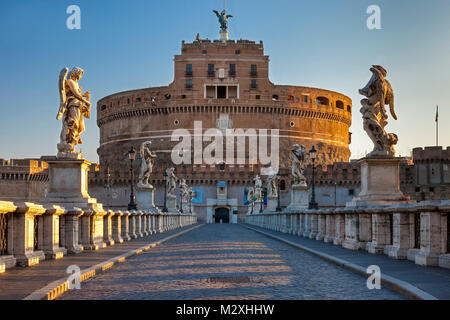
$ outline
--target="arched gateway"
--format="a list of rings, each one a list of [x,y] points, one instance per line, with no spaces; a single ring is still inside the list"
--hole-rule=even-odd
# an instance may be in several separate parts
[[[229,217],[230,213],[228,208],[222,207],[218,208],[217,209],[216,207],[214,216],[215,218],[215,223],[220,223],[221,220],[222,222],[223,223],[229,223]]]

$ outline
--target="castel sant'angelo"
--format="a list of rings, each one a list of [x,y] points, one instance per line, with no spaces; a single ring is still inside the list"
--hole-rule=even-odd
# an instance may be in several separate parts
[[[175,166],[177,178],[183,178],[202,195],[195,200],[196,213],[205,218],[205,207],[210,206],[213,213],[217,201],[207,199],[217,199],[216,192],[219,181],[226,185],[227,199],[236,199],[227,204],[229,211],[244,206],[244,188],[252,184],[253,179],[263,166],[258,159],[251,159],[247,151],[245,163],[208,164],[204,162],[178,165],[171,164],[171,152],[178,141],[170,141],[173,130],[184,129],[194,135],[194,122],[200,121],[204,131],[210,128],[231,129],[279,130],[279,166],[285,175],[282,187],[287,189],[290,183],[289,170],[290,150],[293,144],[304,145],[309,150],[314,144],[318,152],[318,163],[323,165],[349,161],[350,153],[349,149],[352,108],[352,100],[343,94],[329,90],[298,86],[273,84],[269,78],[269,56],[265,55],[263,41],[228,40],[228,30],[222,30],[220,40],[201,39],[199,35],[191,44],[182,40],[181,53],[174,57],[174,81],[166,86],[137,89],[112,94],[99,100],[97,104],[97,123],[100,129],[100,144],[98,150],[101,170],[97,173],[98,179],[91,180],[91,188],[97,183],[104,184],[106,179],[113,192],[108,202],[114,206],[126,205],[128,197],[129,162],[126,155],[131,146],[138,150],[141,143],[148,140],[152,141],[151,150],[157,154],[152,182],[157,188],[155,202],[160,205],[163,200],[163,170],[168,167]],[[203,141],[204,147],[209,143]],[[209,200],[213,205],[207,205]]]

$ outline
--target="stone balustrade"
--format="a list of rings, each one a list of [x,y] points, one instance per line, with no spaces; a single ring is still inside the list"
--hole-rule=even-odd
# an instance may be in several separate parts
[[[249,224],[268,229],[300,236],[338,245],[351,250],[365,250],[374,254],[385,254],[394,259],[407,259],[423,266],[438,266],[450,268],[450,201],[425,201],[412,204],[405,204],[382,207],[324,209],[314,210],[301,210],[286,212],[266,212],[247,215],[245,221]]]
[[[45,205],[30,203],[16,203],[4,201],[0,201],[0,274],[8,268],[16,266],[32,266],[46,259],[58,259],[69,253],[70,254],[78,253],[84,250],[96,250],[122,242],[191,225],[197,223],[197,216],[189,214],[175,214],[150,211],[143,211],[83,210],[79,208],[65,208],[54,205]]]

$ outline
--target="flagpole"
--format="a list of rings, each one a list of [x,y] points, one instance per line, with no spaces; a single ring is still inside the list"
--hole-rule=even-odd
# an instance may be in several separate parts
[[[436,116],[435,120],[436,124],[436,146],[439,146],[438,133],[438,126],[439,122],[438,117],[438,105],[436,108]]]

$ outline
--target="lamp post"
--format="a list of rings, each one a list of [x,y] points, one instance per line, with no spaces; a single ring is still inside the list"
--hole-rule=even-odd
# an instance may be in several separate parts
[[[180,213],[183,213],[183,197],[181,193],[180,194]]]
[[[168,176],[166,171],[164,170],[163,174],[164,178],[164,205],[162,211],[163,213],[167,213],[168,211],[166,203],[167,197],[167,176]]]
[[[318,204],[315,200],[315,161],[317,154],[314,144],[309,152],[310,157],[312,161],[312,188],[311,199],[309,203],[309,209],[318,209]]]
[[[130,170],[131,181],[130,186],[131,191],[130,196],[130,201],[128,205],[128,210],[137,210],[137,207],[135,202],[134,187],[134,162],[136,154],[136,152],[133,147],[132,145],[128,153],[128,157],[129,157],[131,163]]]
[[[279,212],[283,211],[281,209],[280,192],[281,194],[280,181],[280,173],[278,170],[277,177],[278,181],[277,186],[277,205],[276,212]]]

